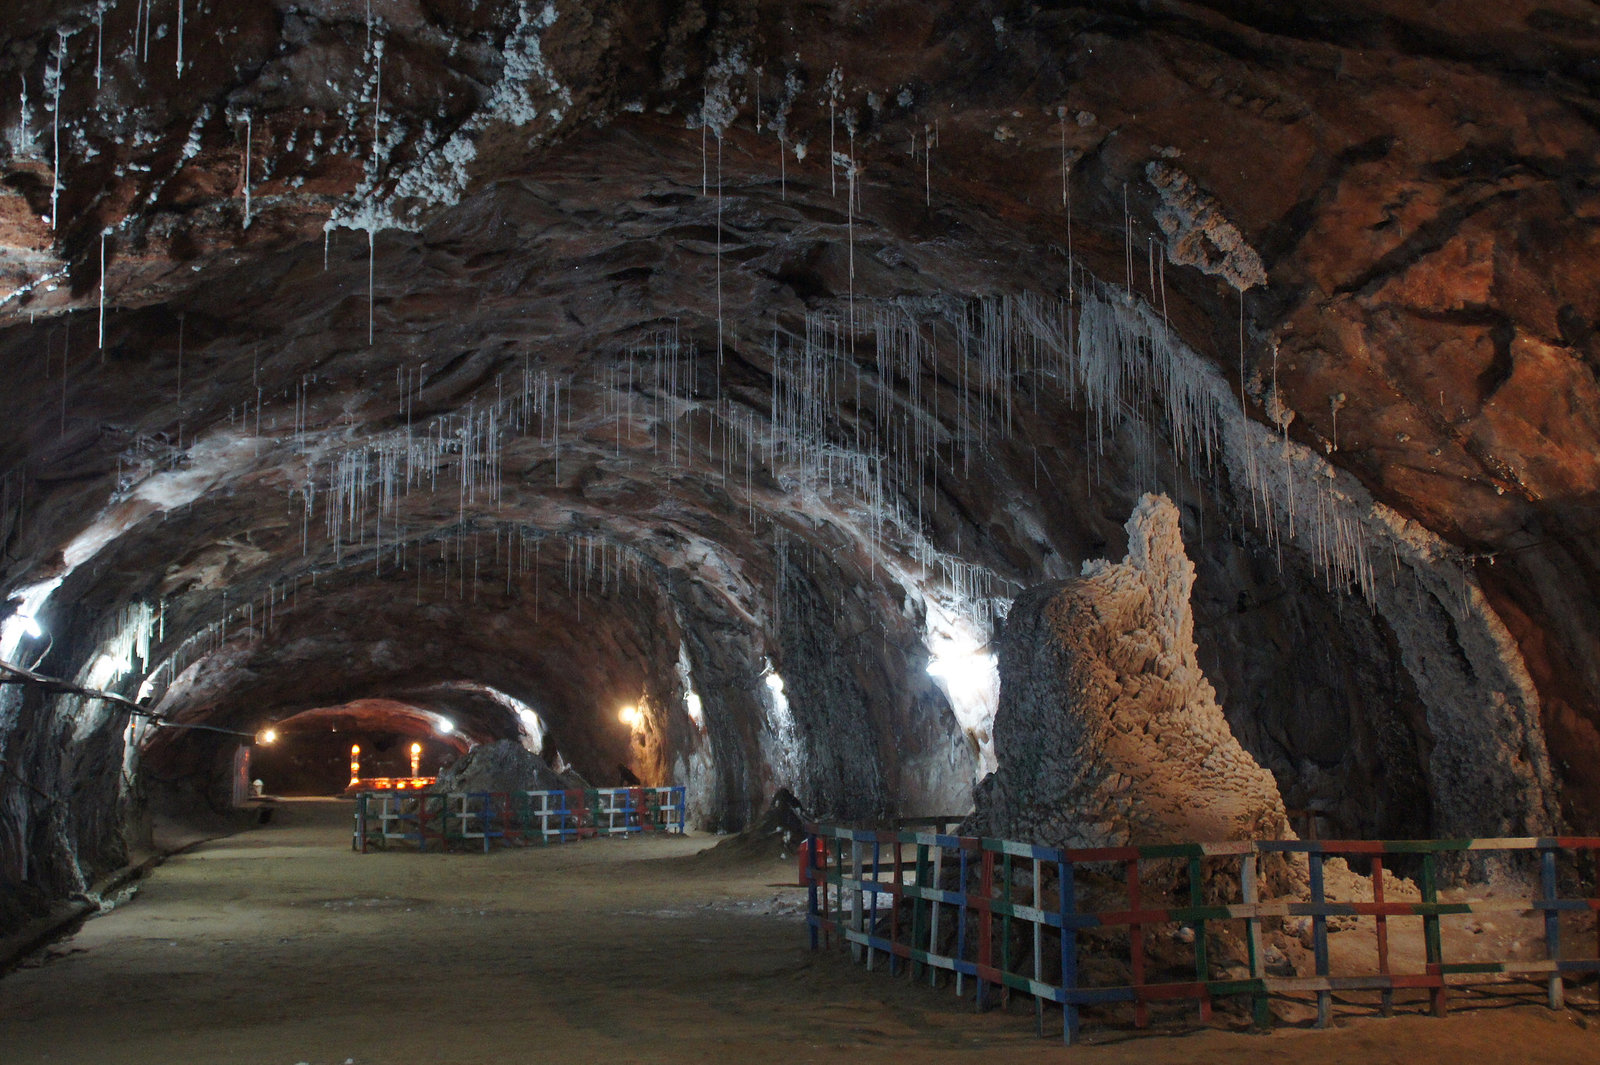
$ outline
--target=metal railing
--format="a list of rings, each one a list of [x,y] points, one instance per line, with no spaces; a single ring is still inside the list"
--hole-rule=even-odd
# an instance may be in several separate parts
[[[365,791],[356,793],[352,847],[359,852],[396,843],[409,843],[424,851],[434,844],[442,851],[453,845],[480,845],[486,853],[494,843],[517,845],[555,843],[599,836],[627,835],[656,831],[681,834],[685,831],[685,787],[679,786],[569,790],[448,793]]]
[[[982,1008],[990,987],[1032,995],[1042,1033],[1045,1002],[1061,1005],[1064,1042],[1076,1040],[1082,1007],[1129,1004],[1137,1027],[1147,1026],[1152,1002],[1191,1002],[1209,1022],[1214,999],[1237,996],[1249,1000],[1256,1024],[1270,1025],[1269,995],[1315,995],[1318,1025],[1329,1023],[1334,992],[1377,991],[1387,1013],[1398,989],[1422,989],[1436,1015],[1444,1014],[1451,985],[1519,976],[1544,981],[1551,1008],[1563,1006],[1563,977],[1600,972],[1600,900],[1594,879],[1600,839],[1573,837],[1406,841],[1256,841],[1066,850],[1000,840],[909,831],[868,831],[807,825],[808,922],[813,950],[836,937],[871,969],[884,958],[892,974],[909,967],[911,976],[952,974],[958,994],[973,980],[975,1005]],[[1542,957],[1446,958],[1441,922],[1458,915],[1532,914],[1542,933]],[[1466,852],[1493,853],[1530,863],[1540,887],[1533,895],[1472,901],[1440,898],[1440,863]],[[1262,926],[1285,921],[1308,923],[1312,973],[1269,973]],[[1376,939],[1375,963],[1336,973],[1329,947],[1329,921],[1370,921]],[[1328,898],[1324,862],[1337,855],[1371,862],[1370,901],[1341,901]],[[1189,930],[1191,977],[1175,979],[1171,967],[1152,975],[1146,937],[1173,926]],[[1263,862],[1305,863],[1305,897],[1263,900]],[[1385,865],[1399,858],[1419,871],[1417,901],[1386,899]],[[1421,957],[1396,957],[1389,923],[1402,917],[1421,920]],[[1229,972],[1217,949],[1224,934],[1243,945],[1243,971]],[[1597,921],[1592,936],[1576,934],[1587,913]],[[1152,905],[1157,894],[1175,896],[1179,905]]]

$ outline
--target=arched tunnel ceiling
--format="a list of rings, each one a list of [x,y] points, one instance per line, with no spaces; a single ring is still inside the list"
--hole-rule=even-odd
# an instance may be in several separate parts
[[[51,628],[54,671],[138,691],[174,719],[252,729],[272,715],[476,680],[538,708],[561,743],[608,768],[638,741],[599,716],[641,696],[669,708],[646,747],[665,775],[707,729],[712,749],[750,753],[713,805],[749,804],[804,756],[860,810],[894,807],[935,760],[970,783],[969,753],[941,754],[952,707],[921,671],[931,617],[982,626],[1013,592],[1119,547],[1118,526],[1140,491],[1164,489],[1184,503],[1202,572],[1224,580],[1216,617],[1277,583],[1334,604],[1302,619],[1311,640],[1363,596],[1383,619],[1370,635],[1413,679],[1370,682],[1399,706],[1428,699],[1423,647],[1382,604],[1406,551],[1458,567],[1463,608],[1492,616],[1484,646],[1515,648],[1507,675],[1542,721],[1569,818],[1592,823],[1600,804],[1600,651],[1594,516],[1600,453],[1595,222],[1600,25],[1590,4],[1342,2],[1309,16],[1272,3],[898,4],[508,2],[190,3],[180,39],[176,4],[14,3],[0,65],[0,126],[9,143],[0,198],[0,469],[5,470],[0,588]],[[1269,691],[1247,623],[1218,622],[1219,684]],[[800,717],[786,739],[759,679],[776,668]],[[137,628],[138,656],[97,650]],[[5,656],[39,653],[11,624]],[[686,677],[707,705],[701,722],[685,709]],[[822,731],[873,756],[828,754]]]

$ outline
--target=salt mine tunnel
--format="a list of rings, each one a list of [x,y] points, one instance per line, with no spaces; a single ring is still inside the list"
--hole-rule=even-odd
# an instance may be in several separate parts
[[[1165,783],[1175,808],[1254,788],[1264,805],[1234,828],[1372,839],[1600,833],[1600,286],[1600,13],[1581,0],[1287,5],[1247,0],[932,3],[531,0],[6,0],[0,64],[0,663],[0,932],[12,931],[126,863],[155,811],[227,805],[235,750],[266,731],[426,739],[432,764],[489,741],[514,740],[597,781],[684,785],[691,828],[737,833],[786,788],[814,818],[855,823],[968,813],[985,833],[1063,845],[1161,828],[1080,804],[1105,801],[1104,729],[1165,699],[1200,721]],[[1099,680],[1048,651],[1063,625],[1108,621],[1132,582],[1150,585],[1124,627],[1157,635]],[[1166,687],[1143,702],[1128,680],[1155,672]],[[1104,723],[1077,721],[1105,684]]]

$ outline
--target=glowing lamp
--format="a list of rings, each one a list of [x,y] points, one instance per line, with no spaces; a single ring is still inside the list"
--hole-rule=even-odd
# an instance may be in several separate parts
[[[621,709],[618,716],[620,722],[634,728],[642,722],[642,716],[639,710],[633,706],[626,706]]]
[[[420,743],[415,742],[410,746],[411,766],[411,776],[414,778],[419,775],[419,767],[422,748]]]
[[[447,719],[442,719],[436,728],[440,734],[445,735],[451,734],[455,728],[454,723]]]
[[[32,615],[22,614],[18,616],[22,622],[24,631],[29,637],[37,639],[43,635],[43,631],[37,620]]]
[[[271,745],[277,741],[278,735],[274,729],[269,728],[262,731],[258,737],[258,742],[264,745]]]

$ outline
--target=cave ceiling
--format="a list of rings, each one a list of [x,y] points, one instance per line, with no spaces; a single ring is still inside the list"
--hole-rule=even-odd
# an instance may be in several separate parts
[[[936,617],[982,627],[1008,596],[1110,551],[1139,492],[1167,490],[1183,505],[1205,584],[1235,542],[1269,586],[1287,548],[1305,556],[1299,583],[1337,602],[1309,630],[1377,598],[1388,564],[1334,537],[1318,548],[1266,528],[1255,472],[1233,464],[1207,420],[1235,414],[1460,569],[1521,654],[1570,819],[1600,811],[1599,292],[1600,16],[1591,3],[1341,1],[1311,14],[1281,3],[745,3],[459,0],[9,2],[0,64],[0,477],[0,591],[58,636],[40,668],[116,687],[173,719],[250,731],[298,712],[378,700],[457,716],[473,738],[516,737],[516,706],[533,706],[569,755],[609,768],[637,743],[612,708],[693,682],[705,710],[664,715],[650,744],[665,776],[707,728],[714,749],[764,752],[720,788],[724,804],[750,801],[825,727],[878,756],[832,769],[872,809],[929,773],[887,748],[937,755],[943,696],[922,674]],[[1194,365],[1104,371],[1085,346],[1092,306],[1115,306],[1174,340]],[[769,726],[773,671],[794,703],[887,702],[862,727],[805,715],[787,740]],[[1162,387],[1143,438],[1116,403],[1141,373]],[[97,651],[133,626],[144,632],[122,669],[94,671]],[[1227,397],[1197,413],[1203,374]]]

